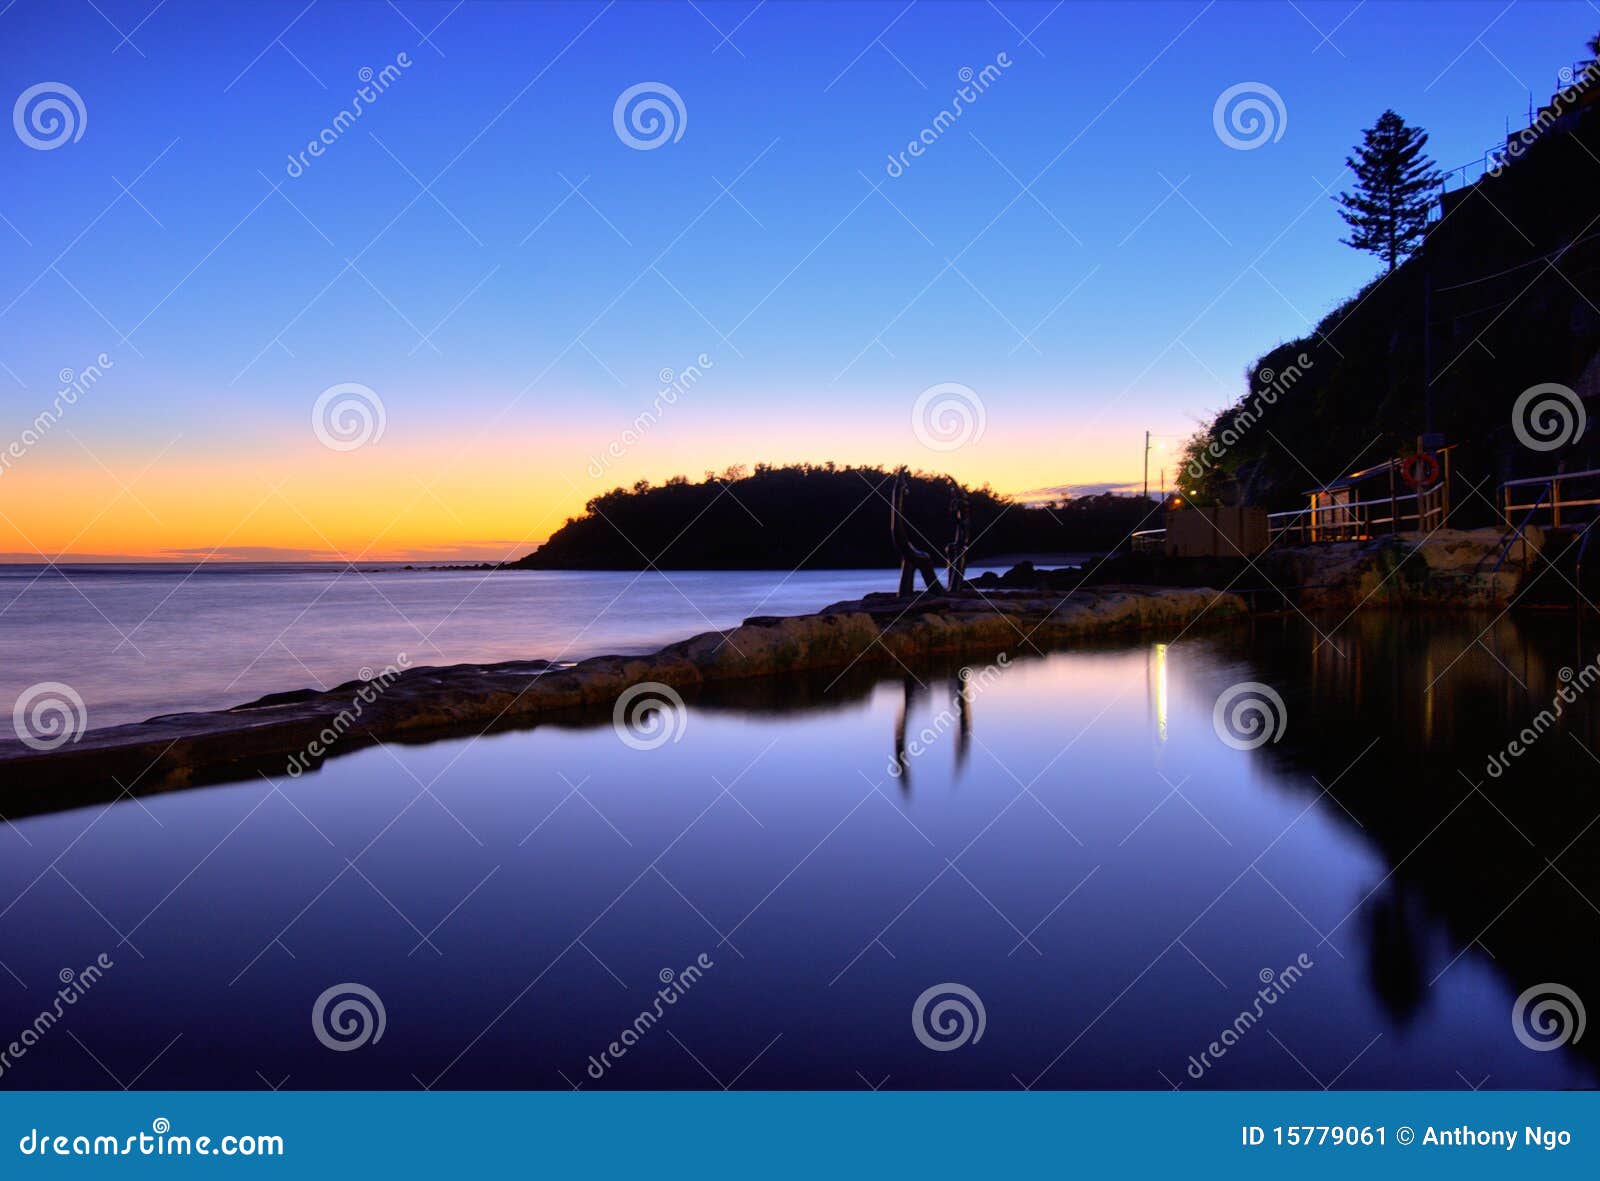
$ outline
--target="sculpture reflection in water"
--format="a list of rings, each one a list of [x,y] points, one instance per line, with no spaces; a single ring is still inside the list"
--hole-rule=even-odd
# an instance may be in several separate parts
[[[911,788],[910,768],[912,761],[927,752],[942,735],[953,729],[953,779],[959,779],[968,764],[972,740],[972,713],[974,696],[994,683],[1009,664],[1009,654],[1000,653],[993,664],[976,670],[964,665],[956,675],[940,682],[949,694],[949,704],[934,714],[931,722],[914,733],[910,733],[910,719],[918,701],[929,689],[917,678],[909,674],[902,678],[902,695],[894,726],[894,754],[887,767],[888,773],[900,782],[902,792],[908,794]]]

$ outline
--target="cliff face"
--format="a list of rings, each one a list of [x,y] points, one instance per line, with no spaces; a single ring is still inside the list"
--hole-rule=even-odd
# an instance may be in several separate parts
[[[1252,367],[1250,390],[1201,434],[1222,456],[1188,473],[1183,487],[1201,504],[1218,497],[1233,481],[1250,500],[1276,509],[1302,506],[1305,488],[1412,450],[1424,428],[1426,395],[1431,385],[1435,430],[1460,447],[1452,456],[1457,476],[1483,486],[1484,500],[1458,495],[1463,524],[1488,520],[1494,487],[1503,479],[1550,472],[1563,460],[1568,470],[1600,466],[1599,430],[1559,449],[1540,453],[1520,444],[1511,426],[1517,395],[1537,384],[1557,382],[1590,396],[1600,393],[1600,183],[1600,111],[1592,107],[1541,133],[1499,172],[1444,197],[1423,249],[1390,274],[1380,276],[1302,337],[1269,350]],[[1292,387],[1279,388],[1292,371]]]

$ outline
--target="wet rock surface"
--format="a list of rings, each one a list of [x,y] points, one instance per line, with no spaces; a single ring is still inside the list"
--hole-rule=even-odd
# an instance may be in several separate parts
[[[551,721],[603,720],[624,689],[652,681],[691,697],[702,687],[815,672],[917,664],[938,658],[1034,654],[1100,636],[1148,631],[1172,637],[1190,627],[1243,617],[1246,604],[1237,596],[1204,588],[1099,586],[1068,592],[1036,588],[914,595],[875,594],[800,617],[752,617],[736,628],[697,635],[642,656],[598,656],[569,666],[534,660],[407,669],[387,684],[353,681],[334,689],[279,692],[228,710],[161,716],[139,723],[86,732],[76,743],[41,752],[18,741],[0,741],[8,816],[16,816],[89,802],[254,774],[297,775],[330,757],[380,741],[417,742]]]

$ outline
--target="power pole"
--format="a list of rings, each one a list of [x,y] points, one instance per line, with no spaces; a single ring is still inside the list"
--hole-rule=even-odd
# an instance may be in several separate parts
[[[1150,442],[1151,434],[1149,430],[1145,430],[1143,466],[1143,495],[1144,499],[1148,500],[1148,460],[1150,448]]]

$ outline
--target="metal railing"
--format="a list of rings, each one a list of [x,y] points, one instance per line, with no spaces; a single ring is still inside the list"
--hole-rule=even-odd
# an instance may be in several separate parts
[[[1442,522],[1445,510],[1443,481],[1416,492],[1341,504],[1319,506],[1268,514],[1269,540],[1291,545],[1327,542],[1367,540],[1382,534],[1434,529]]]
[[[1512,527],[1518,513],[1528,514],[1530,524],[1543,523],[1532,519],[1538,511],[1549,514],[1548,525],[1555,528],[1584,524],[1594,519],[1596,506],[1600,506],[1600,468],[1506,481],[1500,487],[1501,511],[1507,527]],[[1530,496],[1533,500],[1519,501],[1513,498]]]
[[[1417,492],[1347,503],[1308,507],[1268,514],[1268,545],[1296,545],[1365,540],[1381,535],[1413,530],[1424,531],[1436,528],[1443,522],[1447,505],[1443,480]],[[1166,529],[1139,530],[1130,537],[1134,553],[1157,553],[1163,549]]]
[[[1435,219],[1439,216],[1439,201],[1448,193],[1472,187],[1487,173],[1504,162],[1507,150],[1504,140],[1486,149],[1478,159],[1445,171],[1440,178],[1438,195],[1429,216]]]

